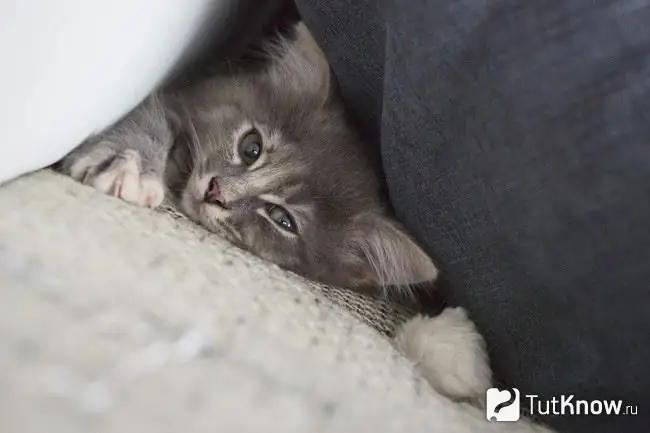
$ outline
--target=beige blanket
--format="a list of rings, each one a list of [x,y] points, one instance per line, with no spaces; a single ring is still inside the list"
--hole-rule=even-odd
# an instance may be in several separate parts
[[[459,432],[529,431],[522,426],[487,423],[481,410],[449,401],[434,392],[378,329],[388,333],[405,314],[389,306],[336,290],[317,287],[245,253],[188,222],[168,214],[131,206],[45,170],[0,187],[0,432],[13,433],[39,432],[66,433],[267,432],[271,433],[350,432],[448,433]]]

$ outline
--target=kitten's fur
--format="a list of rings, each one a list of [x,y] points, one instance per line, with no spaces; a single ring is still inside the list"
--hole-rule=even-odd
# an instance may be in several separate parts
[[[357,134],[349,125],[332,91],[328,64],[304,26],[299,24],[292,39],[280,38],[264,47],[269,55],[266,67],[249,70],[228,66],[214,75],[179,91],[166,91],[153,95],[113,128],[87,141],[63,160],[61,169],[76,179],[133,203],[157,207],[170,190],[169,186],[180,185],[180,207],[190,218],[214,231],[225,232],[231,240],[259,256],[312,279],[334,285],[358,289],[373,287],[406,287],[435,279],[437,272],[431,260],[390,215],[380,192],[379,177]],[[255,127],[263,139],[263,150],[258,161],[248,168],[241,161],[236,148],[240,139]],[[287,210],[296,222],[297,233],[288,232],[270,220],[265,207],[270,202]],[[210,180],[216,176],[227,209],[203,202]],[[175,144],[174,156],[167,158]]]
[[[58,169],[84,183],[135,204],[156,207],[170,194],[189,217],[255,254],[312,279],[350,289],[405,287],[435,280],[438,271],[430,259],[391,216],[380,190],[379,176],[354,129],[350,127],[332,89],[327,61],[303,25],[296,26],[294,39],[279,39],[265,47],[268,60],[263,68],[242,69],[229,64],[215,74],[181,89],[156,92],[114,127],[86,141],[61,161]],[[395,345],[421,367],[422,374],[438,391],[454,399],[479,400],[492,380],[482,339],[462,309],[448,309],[435,318],[415,317],[403,325],[396,334]],[[260,132],[264,146],[260,158],[250,166],[243,165],[237,143],[253,128]],[[270,203],[289,210],[297,226],[296,234],[283,229],[270,218],[265,206]],[[228,208],[204,202],[211,178],[217,177],[222,200]]]

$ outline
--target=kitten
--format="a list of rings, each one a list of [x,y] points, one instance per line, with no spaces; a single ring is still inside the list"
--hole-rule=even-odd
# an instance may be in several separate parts
[[[336,97],[326,59],[304,26],[298,23],[291,38],[282,37],[265,45],[266,60],[263,67],[248,68],[229,63],[212,75],[190,85],[156,92],[111,129],[87,140],[59,163],[58,168],[75,179],[131,203],[156,208],[169,195],[189,218],[259,256],[313,280],[356,290],[372,288],[405,288],[435,280],[438,271],[429,257],[390,215],[375,165],[355,130],[349,124]],[[448,308],[435,318],[415,317],[398,329],[393,343],[420,367],[421,372],[437,391],[454,399],[479,401],[492,380],[482,339],[462,308]]]
[[[381,287],[407,287],[436,279],[437,269],[427,255],[389,214],[375,165],[355,130],[350,125],[336,98],[327,61],[303,24],[297,24],[291,37],[279,37],[265,45],[267,61],[264,67],[240,68],[230,63],[211,76],[183,88],[157,92],[111,129],[92,138],[64,158],[60,166],[63,172],[86,184],[135,204],[156,207],[177,189],[180,209],[196,222],[221,233],[240,246],[261,257],[313,280],[359,290]]]

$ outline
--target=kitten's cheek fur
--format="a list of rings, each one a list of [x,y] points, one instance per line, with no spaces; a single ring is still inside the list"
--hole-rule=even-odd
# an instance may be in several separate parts
[[[214,222],[218,221],[224,221],[231,216],[231,212],[227,210],[222,209],[217,206],[207,204],[203,204],[199,205],[198,214],[200,221],[209,228],[213,229],[220,226]]]
[[[202,209],[204,206],[203,197],[210,178],[199,180],[196,175],[193,175],[188,181],[186,187],[183,191],[182,195],[181,204],[182,210],[191,218],[197,222],[201,223],[203,218],[201,217]]]
[[[198,218],[198,209],[192,196],[189,192],[187,187],[182,193],[180,204],[182,211],[186,213],[190,218],[196,221]]]

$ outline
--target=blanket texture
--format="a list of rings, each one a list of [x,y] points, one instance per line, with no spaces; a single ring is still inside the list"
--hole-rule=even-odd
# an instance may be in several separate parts
[[[131,206],[46,170],[24,177],[0,187],[0,431],[11,433],[142,432],[263,432],[267,433],[350,432],[456,432],[531,431],[524,425],[487,423],[481,410],[448,400],[434,392],[384,336],[409,313],[389,305],[334,289],[319,287],[254,257],[175,215]]]

